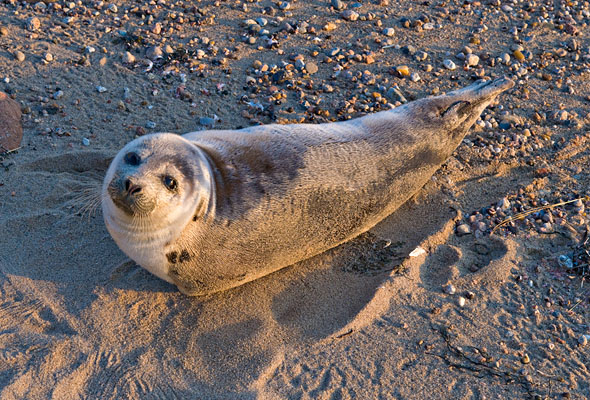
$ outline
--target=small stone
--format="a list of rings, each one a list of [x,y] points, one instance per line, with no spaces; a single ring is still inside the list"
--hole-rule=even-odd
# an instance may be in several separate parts
[[[106,65],[107,61],[107,58],[106,57],[102,57],[99,61],[99,65],[102,67]]]
[[[340,48],[336,47],[331,49],[326,52],[326,55],[330,57],[334,57],[336,55],[340,52]]]
[[[341,15],[342,18],[349,21],[355,21],[359,18],[359,14],[356,12],[352,10],[345,10]]]
[[[107,91],[107,88],[99,85],[100,86],[96,86],[96,89],[98,93],[103,93]]]
[[[172,47],[171,45],[167,44],[164,47],[164,53],[169,54],[173,54],[175,51]]]
[[[505,4],[501,6],[502,11],[507,12],[512,12],[513,10],[514,9],[510,6]]]
[[[471,233],[471,229],[469,225],[467,224],[462,224],[458,226],[457,225],[456,232],[458,236],[461,236],[466,235]]]
[[[404,65],[400,65],[402,66],[397,66],[395,69],[397,74],[402,77],[405,76],[409,76],[410,74],[410,72],[408,66]]]
[[[477,66],[480,60],[478,56],[474,54],[471,53],[466,55],[465,62],[467,66]]]
[[[122,59],[122,60],[124,63],[131,64],[135,63],[136,59],[136,57],[128,51],[127,51],[123,54]]]
[[[520,360],[522,364],[529,364],[531,360],[530,359],[529,355],[525,353],[521,358],[521,360]]]
[[[21,51],[16,51],[14,54],[15,59],[20,62],[24,61],[25,59],[25,54]]]
[[[389,37],[394,36],[395,32],[394,28],[388,27],[390,28],[386,28],[382,30],[383,35],[387,36]]]
[[[27,18],[25,22],[26,26],[26,29],[30,31],[35,31],[39,29],[40,29],[41,24],[39,19],[36,17],[29,17],[31,18]]]
[[[520,62],[524,61],[525,59],[525,57],[523,53],[519,50],[515,50],[513,53],[513,56]]]
[[[331,4],[334,9],[339,10],[343,9],[344,7],[344,5],[342,1],[340,0],[331,0]]]
[[[497,208],[501,209],[502,210],[508,210],[511,206],[511,204],[507,197],[503,197],[497,204]]]
[[[470,300],[474,299],[475,297],[475,293],[471,291],[467,291],[465,294],[465,297]]]
[[[445,59],[443,62],[444,67],[450,70],[454,70],[456,69],[456,65],[453,61],[449,59]]]
[[[107,7],[107,11],[114,13],[117,13],[118,11],[118,7],[114,4],[109,4]]]
[[[305,67],[305,68],[309,74],[315,74],[317,71],[318,73],[318,65],[312,62],[308,62]]]
[[[429,22],[422,25],[422,27],[423,30],[432,30],[436,27],[435,26],[433,23]]]
[[[590,335],[588,335],[582,334],[578,339],[578,344],[583,347],[584,346],[586,346],[590,338]]]
[[[259,26],[263,27],[267,25],[268,24],[268,20],[265,18],[259,17],[255,20]]]
[[[21,123],[21,107],[16,101],[10,98],[7,94],[0,92],[0,154],[17,149],[20,145],[23,135],[23,131]]]
[[[152,121],[147,121],[145,125],[146,128],[150,129],[154,129],[156,127],[156,123]]]
[[[90,144],[90,140],[87,138],[83,138],[82,141],[82,145],[85,146],[89,146]]]
[[[153,61],[157,60],[158,59],[163,58],[163,52],[160,46],[151,46],[146,49],[146,53],[145,54],[147,58]]]
[[[417,49],[413,46],[411,45],[407,45],[402,48],[402,51],[406,54],[410,56],[412,56],[415,54],[416,54]]]
[[[457,301],[457,303],[459,306],[460,307],[464,307],[466,303],[466,299],[462,296],[460,296]]]
[[[443,288],[444,293],[451,295],[455,294],[456,293],[456,289],[452,284],[448,284],[443,287]]]
[[[332,22],[329,22],[325,24],[322,29],[328,32],[330,32],[336,29],[337,27],[337,25]]]
[[[9,33],[9,31],[7,27],[3,26],[1,27],[0,28],[0,35],[5,36],[7,36]]]
[[[412,73],[411,73],[410,77],[411,81],[416,82],[420,81],[421,78],[419,74],[415,72],[414,72]]]
[[[291,7],[290,3],[286,1],[280,3],[279,8],[282,10],[289,10]]]
[[[84,51],[85,51],[86,54],[90,54],[95,52],[97,50],[92,46],[86,46]]]
[[[54,56],[51,53],[47,52],[49,53],[45,53],[44,58],[44,60],[48,62],[52,62],[54,60]]]
[[[59,99],[63,97],[64,93],[62,90],[59,90],[57,91],[51,96],[55,99]]]
[[[573,268],[573,262],[572,258],[567,255],[563,254],[558,257],[558,264],[561,265],[559,266],[568,270]]]
[[[209,127],[213,127],[215,122],[215,119],[210,117],[200,117],[199,120],[199,124],[203,126]]]

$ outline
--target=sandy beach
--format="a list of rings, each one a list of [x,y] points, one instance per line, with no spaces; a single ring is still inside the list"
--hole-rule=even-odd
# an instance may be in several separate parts
[[[590,3],[581,1],[348,1],[344,0],[280,1],[22,1],[0,1],[0,88],[21,105],[24,136],[20,149],[0,155],[0,399],[586,399],[590,397],[590,250],[588,206],[590,151]],[[270,123],[319,123],[349,119],[398,106],[408,101],[453,90],[479,79],[509,76],[517,84],[486,109],[454,154],[410,201],[366,234],[332,250],[242,286],[206,297],[188,297],[127,259],[107,232],[100,209],[93,203],[111,158],[130,140],[150,132],[182,133],[212,128],[231,129]]]

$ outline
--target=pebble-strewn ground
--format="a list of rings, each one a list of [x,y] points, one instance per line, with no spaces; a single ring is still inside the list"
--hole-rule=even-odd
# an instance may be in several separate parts
[[[22,104],[24,140],[18,152],[0,156],[0,225],[1,264],[15,266],[1,270],[4,288],[0,317],[7,331],[0,330],[0,384],[3,398],[98,396],[106,378],[84,378],[83,370],[114,368],[115,380],[107,380],[108,396],[169,398],[197,393],[204,397],[333,398],[590,398],[590,245],[587,210],[590,205],[590,3],[586,1],[394,1],[384,0],[240,1],[1,1],[0,5],[0,88]],[[149,275],[135,275],[122,287],[106,289],[92,281],[81,292],[93,292],[99,299],[70,312],[86,322],[68,322],[68,329],[88,341],[85,346],[69,344],[73,359],[41,368],[47,357],[58,357],[59,351],[26,353],[32,339],[19,348],[11,335],[30,338],[27,311],[15,312],[14,302],[32,295],[33,303],[45,301],[56,317],[40,312],[43,335],[64,321],[50,292],[55,284],[64,304],[79,300],[69,291],[79,276],[61,279],[33,274],[14,244],[40,245],[44,253],[55,238],[71,238],[75,224],[90,223],[88,232],[53,246],[47,261],[40,257],[39,272],[70,258],[64,277],[80,265],[79,255],[98,260],[98,248],[118,254],[104,261],[107,266],[123,259],[106,235],[99,219],[75,217],[63,191],[77,175],[99,166],[101,154],[113,154],[133,137],[157,131],[184,132],[210,128],[236,128],[269,123],[319,123],[353,118],[467,85],[473,80],[507,75],[517,84],[485,112],[456,152],[416,199],[375,232],[387,241],[365,236],[333,257],[349,279],[378,272],[378,265],[399,258],[382,245],[400,242],[402,259],[419,243],[427,251],[405,261],[411,284],[384,275],[369,297],[318,290],[265,318],[264,329],[235,323],[235,329],[206,337],[208,350],[189,361],[181,358],[190,341],[176,343],[174,350],[158,347],[189,332],[222,323],[208,321],[205,310],[182,330],[176,322],[194,306],[175,292],[156,306],[151,292],[133,297],[134,284]],[[139,350],[114,346],[103,364],[107,334],[125,336],[131,342],[141,330],[150,356],[178,360],[160,365],[168,372],[153,372]],[[130,311],[134,325],[127,329],[128,315],[118,319],[122,332],[108,333],[89,310],[112,308],[113,313]],[[178,312],[165,320],[160,313],[143,322],[133,305]],[[48,216],[54,208],[74,219],[62,227]],[[331,308],[313,297],[313,293],[342,300]],[[154,333],[149,324],[162,319],[173,326]],[[296,335],[310,330],[306,317],[321,325],[321,333]],[[340,316],[313,319],[314,307]],[[374,302],[383,305],[374,313],[355,314]],[[342,315],[333,311],[345,301],[355,305]],[[235,294],[246,308],[248,289],[239,289]],[[272,279],[291,279],[296,272],[287,272]],[[103,349],[93,365],[93,347]],[[306,314],[294,322],[284,315]],[[346,330],[346,321],[362,321]],[[67,155],[84,150],[82,159]],[[250,312],[266,313],[264,305]]]

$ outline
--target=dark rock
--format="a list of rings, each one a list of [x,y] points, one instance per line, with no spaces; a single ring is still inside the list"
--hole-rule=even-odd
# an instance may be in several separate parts
[[[17,149],[22,141],[23,133],[21,122],[21,109],[19,104],[8,96],[6,93],[0,92],[0,154],[9,151]]]

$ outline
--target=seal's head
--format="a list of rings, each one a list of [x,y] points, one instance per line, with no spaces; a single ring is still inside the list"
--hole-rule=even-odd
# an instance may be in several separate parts
[[[514,82],[507,78],[503,77],[493,80],[480,80],[467,87],[440,96],[422,99],[408,104],[419,121],[414,121],[415,126],[423,126],[428,129],[437,128],[443,128],[448,132],[450,138],[462,138],[487,106],[501,93],[514,86]]]
[[[104,218],[107,228],[121,249],[141,265],[151,269],[139,260],[147,253],[146,248],[161,248],[168,242],[177,237],[190,220],[206,211],[212,197],[211,168],[207,158],[199,148],[189,141],[177,135],[168,133],[159,133],[140,137],[127,144],[117,155],[112,162],[104,179],[102,191],[102,205]]]

